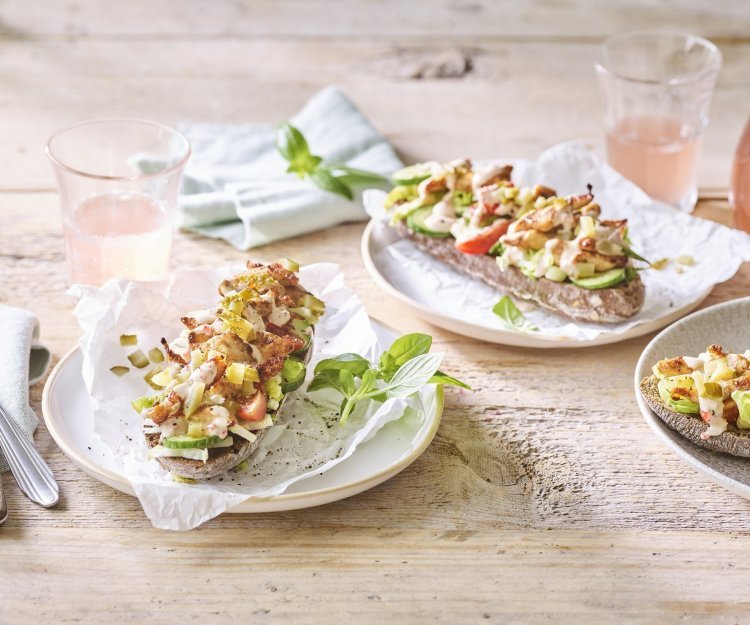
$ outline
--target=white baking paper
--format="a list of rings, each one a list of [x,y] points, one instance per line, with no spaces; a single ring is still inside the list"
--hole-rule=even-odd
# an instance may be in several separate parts
[[[249,461],[246,472],[234,472],[196,484],[175,483],[155,460],[148,460],[146,443],[141,432],[142,419],[129,404],[136,397],[153,393],[142,378],[147,369],[133,369],[120,379],[109,370],[114,365],[128,365],[127,356],[135,347],[123,348],[118,341],[121,334],[137,334],[139,347],[145,352],[158,344],[162,336],[171,341],[181,330],[180,317],[188,311],[210,307],[218,301],[217,287],[221,280],[236,273],[242,267],[226,267],[218,269],[180,270],[163,282],[135,282],[113,279],[101,288],[76,285],[69,291],[80,298],[75,313],[82,328],[83,377],[92,399],[95,432],[111,450],[123,473],[132,484],[143,507],[154,526],[165,529],[182,530],[193,528],[251,497],[266,497],[279,494],[296,481],[328,470],[352,454],[358,444],[370,438],[385,424],[401,417],[410,405],[424,418],[423,400],[427,405],[435,398],[432,386],[409,399],[390,399],[382,404],[371,402],[358,406],[343,428],[339,426],[336,414],[342,398],[334,392],[294,393],[285,404],[275,426],[271,429]],[[313,357],[308,368],[308,379],[317,360],[345,352],[356,352],[373,361],[387,345],[381,346],[360,300],[344,283],[339,267],[332,264],[317,264],[301,268],[301,284],[326,302],[326,313],[316,327]]]
[[[539,329],[531,334],[589,341],[604,333],[623,333],[635,326],[656,320],[699,299],[715,285],[732,277],[743,262],[750,260],[750,236],[744,232],[691,216],[652,199],[639,188],[579,144],[572,142],[557,145],[547,150],[535,161],[521,160],[509,161],[514,165],[513,178],[517,185],[543,184],[555,188],[560,195],[585,193],[590,183],[604,219],[628,219],[632,249],[651,261],[666,258],[672,259],[663,270],[650,269],[640,273],[647,290],[643,309],[628,321],[616,324],[601,324],[586,322],[571,322],[539,308],[523,306],[525,317]],[[477,280],[468,282],[465,276],[403,239],[380,250],[375,260],[390,282],[399,290],[435,311],[489,328],[508,329],[491,311],[499,298],[498,291]],[[383,191],[369,190],[364,195],[365,208],[371,217],[384,223],[389,219],[382,208],[384,196]],[[694,266],[682,266],[674,260],[680,256],[691,256],[695,261]]]

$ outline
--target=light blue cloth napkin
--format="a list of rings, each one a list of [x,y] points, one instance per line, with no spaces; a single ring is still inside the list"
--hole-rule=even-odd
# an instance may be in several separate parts
[[[50,363],[50,351],[38,344],[39,332],[39,322],[30,312],[0,304],[0,326],[4,329],[6,338],[0,345],[0,404],[7,414],[18,423],[31,442],[39,419],[29,405],[29,386],[43,377]],[[9,467],[0,452],[0,472],[6,471]]]
[[[308,180],[300,180],[295,174],[286,174],[287,163],[275,150],[275,126],[241,125],[186,124],[179,127],[192,145],[193,153],[187,166],[179,206],[182,228],[214,238],[221,238],[243,250],[343,223],[368,219],[358,192],[353,201],[320,190]],[[308,141],[312,153],[322,156],[326,162],[344,164],[388,176],[403,165],[392,148],[340,89],[330,86],[316,94],[290,122],[301,130]]]

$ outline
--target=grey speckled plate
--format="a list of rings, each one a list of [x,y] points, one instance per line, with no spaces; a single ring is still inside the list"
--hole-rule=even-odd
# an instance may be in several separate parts
[[[722,486],[743,497],[750,499],[750,459],[739,458],[702,449],[669,428],[648,406],[639,391],[639,384],[642,378],[650,375],[652,365],[660,359],[681,355],[695,356],[704,351],[708,345],[716,343],[733,352],[743,352],[750,347],[750,296],[710,307],[692,314],[675,323],[661,332],[650,342],[641,355],[635,370],[634,383],[636,397],[641,411],[646,421],[655,433],[674,453],[691,466]]]

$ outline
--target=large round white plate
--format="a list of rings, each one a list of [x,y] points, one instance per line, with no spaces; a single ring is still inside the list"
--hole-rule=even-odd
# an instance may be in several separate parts
[[[406,292],[379,261],[382,251],[388,246],[398,241],[399,237],[395,230],[384,223],[376,220],[371,220],[365,229],[361,243],[361,252],[365,266],[377,284],[384,290],[411,308],[416,315],[438,326],[462,335],[490,342],[513,346],[540,348],[571,348],[588,347],[613,343],[644,335],[664,327],[696,308],[711,292],[710,288],[701,293],[696,299],[684,306],[672,309],[666,314],[656,319],[633,327],[622,333],[606,331],[592,339],[578,340],[563,336],[539,336],[529,333],[523,333],[482,325],[443,311],[434,309],[418,299],[416,295]],[[467,278],[467,289],[473,280]]]
[[[750,298],[743,298],[710,307],[690,315],[658,334],[647,346],[640,357],[635,371],[634,380],[635,393],[639,407],[646,421],[657,436],[682,460],[714,481],[741,496],[750,499],[750,459],[740,458],[703,449],[695,445],[670,428],[651,410],[639,391],[640,380],[652,374],[651,368],[658,360],[679,355],[697,355],[705,350],[708,345],[718,344],[733,352],[743,352],[750,347]]]
[[[255,513],[281,511],[322,505],[354,495],[371,488],[394,476],[407,467],[421,455],[435,436],[443,412],[443,394],[441,386],[436,386],[435,412],[410,419],[403,418],[386,425],[370,440],[360,445],[351,456],[323,474],[313,476],[295,483],[283,494],[265,498],[250,498],[229,511],[235,513]],[[47,428],[65,455],[92,477],[120,491],[135,496],[129,481],[119,472],[110,450],[93,432],[93,416],[89,396],[82,377],[82,353],[77,347],[67,354],[52,371],[43,390],[42,411]],[[373,327],[381,342],[387,344],[399,335],[395,332],[372,319]]]

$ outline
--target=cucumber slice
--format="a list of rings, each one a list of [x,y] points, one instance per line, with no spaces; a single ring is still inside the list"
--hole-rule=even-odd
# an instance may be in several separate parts
[[[393,173],[391,177],[394,184],[398,186],[415,185],[430,177],[432,170],[431,164],[427,163],[420,163],[403,168]]]
[[[310,329],[304,330],[299,330],[295,328],[292,332],[298,337],[304,341],[304,345],[298,350],[292,353],[292,355],[301,359],[304,357],[311,344],[312,338],[312,332]]]
[[[184,435],[179,435],[166,438],[162,441],[162,445],[167,448],[174,449],[187,449],[204,448],[219,443],[222,439],[216,436],[207,436],[196,438]]]
[[[573,283],[580,287],[593,290],[607,288],[615,286],[624,281],[626,277],[626,272],[624,268],[616,268],[590,277],[577,279],[570,278]]]
[[[425,223],[426,218],[430,216],[432,211],[432,207],[423,207],[412,212],[407,218],[407,227],[414,232],[415,232],[436,238],[446,238],[451,236],[450,232],[438,232],[430,229]]]
[[[289,393],[299,388],[304,382],[306,374],[306,366],[302,361],[290,356],[284,363],[281,374],[282,378],[281,389],[284,394]]]

